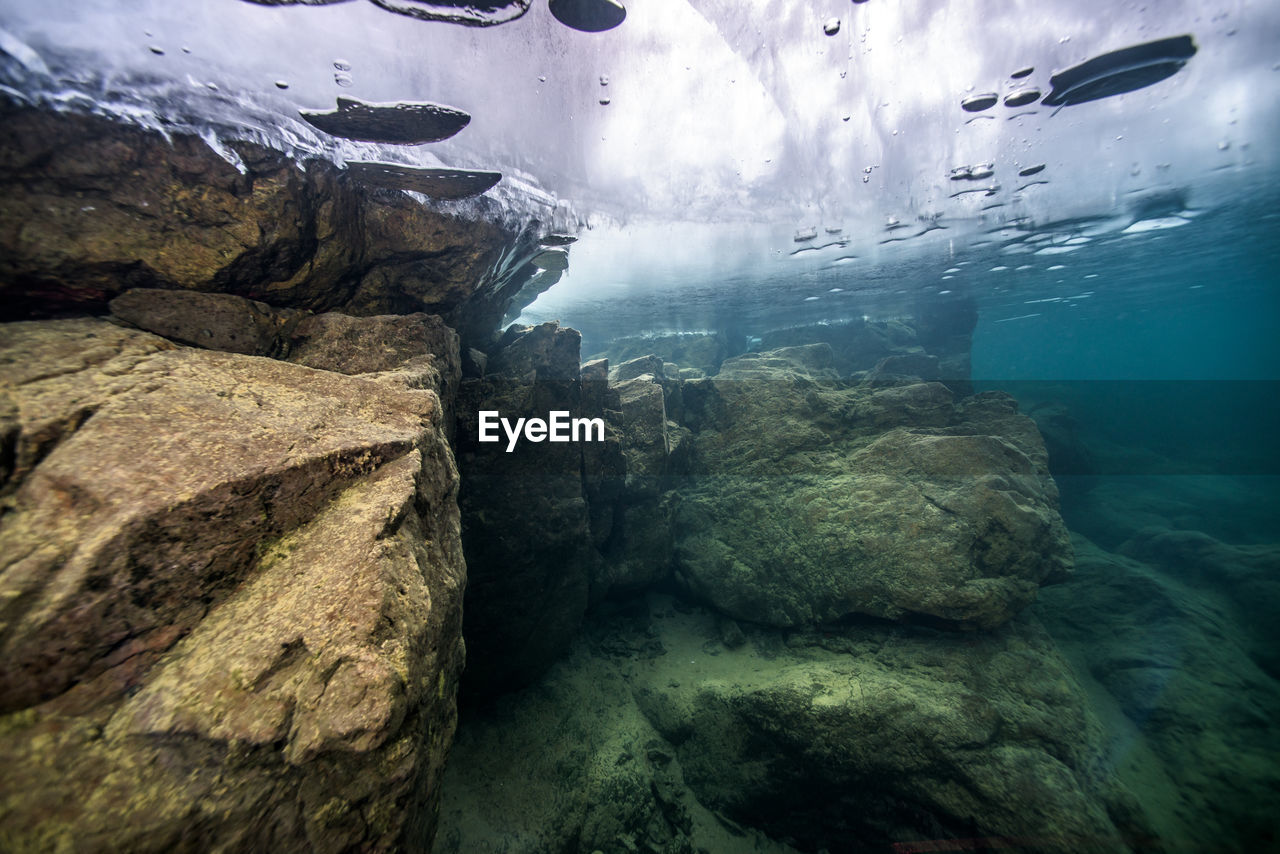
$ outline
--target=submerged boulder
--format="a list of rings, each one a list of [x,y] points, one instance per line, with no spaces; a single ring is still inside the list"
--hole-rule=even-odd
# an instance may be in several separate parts
[[[767,629],[748,629],[746,643],[735,649],[715,639],[724,635],[709,615],[682,615],[673,610],[657,631],[667,655],[643,657],[633,669],[632,690],[649,723],[672,745],[684,781],[703,807],[807,851],[930,850],[930,843],[957,850],[965,844],[1042,852],[1128,852],[1131,838],[1146,839],[1148,825],[1131,794],[1116,783],[1103,755],[1103,735],[1069,666],[1040,627],[1024,616],[995,632],[963,638],[952,634],[874,624],[781,634]]]
[[[358,317],[335,312],[318,314],[292,309],[280,309],[238,296],[155,289],[132,289],[110,301],[111,318],[180,343],[213,350],[276,358],[318,369],[350,375],[396,372],[413,385],[433,389],[451,414],[461,375],[458,335],[437,316],[420,313]],[[451,417],[445,420],[450,436],[453,428]]]
[[[437,854],[486,850],[736,852],[968,850],[977,847],[1072,854],[1083,850],[1121,854],[1153,844],[1148,821],[1105,757],[1104,736],[1070,667],[1036,623],[1024,616],[987,635],[963,636],[923,628],[873,624],[794,632],[737,624],[675,598],[653,594],[616,605],[535,690],[511,695],[469,721],[447,772]],[[493,791],[504,791],[503,809],[493,809]]]
[[[278,357],[283,354],[292,331],[307,313],[294,309],[276,309],[264,303],[228,294],[144,288],[129,289],[110,301],[109,310],[113,317],[132,326],[189,346],[256,356]]]
[[[1277,641],[1274,616],[1280,593],[1275,571],[1280,564],[1280,545],[1230,546],[1197,531],[1147,530],[1138,534],[1117,553],[1106,551],[1082,536],[1075,535],[1078,573],[1070,582],[1045,591],[1043,601],[1033,609],[1069,655],[1087,670],[1097,696],[1109,697],[1096,707],[1109,717],[1108,730],[1126,733],[1112,744],[1120,779],[1142,790],[1172,850],[1263,851],[1277,847],[1275,816],[1280,809],[1280,740]]]
[[[939,383],[914,383],[886,388],[873,384],[846,386],[831,379],[831,349],[821,343],[729,359],[716,377],[699,382],[692,474],[681,490],[675,522],[676,580],[688,591],[735,618],[777,626],[824,624],[854,614],[894,619],[922,619],[952,626],[993,628],[1033,601],[1040,584],[1065,577],[1071,566],[1071,545],[1057,509],[1057,494],[1038,433],[1007,396],[991,393],[953,403],[951,391]]]
[[[363,186],[326,161],[312,160],[300,166],[282,154],[247,143],[229,142],[227,156],[239,159],[238,168],[195,136],[164,136],[101,118],[9,107],[0,122],[0,189],[6,201],[0,210],[0,321],[97,313],[113,298],[132,287],[234,294],[276,307],[373,315],[423,311],[441,315],[466,335],[489,336],[523,283],[522,272],[501,263],[510,253],[522,254],[535,245],[534,232],[525,233],[493,203],[476,199],[466,213],[440,211],[400,193]],[[478,181],[448,173],[449,190],[474,191]]]
[[[98,319],[0,325],[0,429],[8,468],[0,495],[0,624],[0,802],[6,845],[19,849],[341,851],[427,848],[433,831],[440,776],[456,722],[455,696],[462,665],[461,603],[464,574],[456,499],[458,478],[446,437],[442,402],[424,374],[347,376],[270,359],[185,347]]]
[[[715,373],[724,359],[729,353],[729,347],[724,335],[712,333],[671,333],[663,335],[622,337],[610,342],[608,352],[614,363],[620,363],[640,357],[655,355],[665,362],[674,362],[686,368],[693,368],[705,373]]]
[[[661,359],[648,357],[623,364],[621,376],[631,376],[618,382],[618,372],[610,371],[609,393],[618,406],[616,421],[622,472],[620,487],[608,509],[612,514],[611,536],[601,546],[603,561],[592,587],[597,599],[609,593],[631,593],[662,582],[670,575],[672,563],[671,506],[667,491],[678,467],[675,453],[688,431],[669,421],[665,402]],[[634,374],[640,365],[646,363],[659,372]]]

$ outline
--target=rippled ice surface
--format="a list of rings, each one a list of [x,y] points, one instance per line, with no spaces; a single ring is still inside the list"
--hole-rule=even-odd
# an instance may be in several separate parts
[[[594,35],[564,27],[541,3],[502,26],[475,28],[415,19],[382,7],[431,7],[413,2],[264,5],[236,0],[203,2],[11,0],[0,13],[5,81],[11,90],[52,107],[110,112],[153,127],[198,130],[211,140],[250,137],[298,155],[500,170],[543,203],[571,202],[590,223],[750,222],[792,233],[834,225],[849,235],[870,234],[891,221],[910,225],[1059,219],[1125,213],[1131,193],[1191,188],[1191,203],[1202,206],[1224,171],[1247,169],[1256,185],[1275,169],[1277,11],[1272,5],[1206,4],[1170,0],[1134,7],[1101,2],[1045,4],[1033,13],[992,0],[962,5],[923,2],[843,4],[837,33],[823,32],[830,13],[782,0],[639,2],[620,27]],[[328,110],[339,94],[375,102],[427,100],[458,107],[475,117],[454,139],[409,150],[349,143],[318,135],[298,117],[298,110]],[[1135,91],[1055,109],[1023,100],[1031,90],[1048,93],[1055,73],[1129,46],[1184,35],[1193,36],[1196,52],[1176,74]],[[526,3],[478,4],[504,17]],[[978,113],[966,111],[981,94],[998,97]],[[910,245],[911,231],[890,235]]]
[[[612,337],[672,332],[721,331],[748,337],[776,327],[911,315],[924,306],[976,304],[975,372],[987,378],[1273,378],[1280,363],[1280,341],[1271,330],[1277,307],[1280,219],[1275,192],[1236,182],[1210,206],[1198,207],[1182,192],[1139,195],[1111,215],[990,227],[965,222],[922,235],[910,246],[879,243],[900,229],[821,235],[808,243],[826,247],[804,251],[788,231],[764,227],[656,226],[586,232],[572,250],[570,269],[560,283],[525,310],[523,321],[560,319],[585,331],[585,350],[602,349]]]

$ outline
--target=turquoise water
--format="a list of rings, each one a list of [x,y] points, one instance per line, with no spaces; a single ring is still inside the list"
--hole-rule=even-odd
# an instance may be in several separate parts
[[[14,2],[0,16],[0,97],[25,108],[96,116],[162,135],[200,137],[133,200],[129,142],[102,151],[102,171],[75,151],[58,168],[95,179],[32,210],[53,212],[49,256],[17,216],[5,219],[27,266],[0,284],[58,293],[66,269],[92,292],[58,313],[99,313],[126,286],[171,287],[282,300],[250,311],[428,305],[460,328],[431,341],[433,364],[458,368],[441,390],[440,443],[421,479],[440,489],[387,515],[386,528],[421,520],[408,551],[445,546],[468,597],[448,619],[413,615],[417,665],[467,646],[467,670],[418,684],[413,716],[386,715],[396,738],[353,750],[370,793],[346,796],[346,750],[286,758],[276,742],[253,747],[280,799],[259,810],[228,783],[191,841],[257,851],[236,817],[289,824],[295,811],[336,826],[368,806],[370,837],[282,828],[280,850],[431,850],[439,854],[691,854],[981,851],[1250,852],[1280,849],[1280,195],[1276,164],[1276,12],[1263,4],[1018,4],[842,3],[827,9],[782,0],[633,3],[629,25],[601,38],[565,29],[541,2],[512,24],[480,30],[412,20],[416,0],[178,3]],[[231,240],[202,279],[135,278],[146,251],[167,263],[191,247],[94,235],[79,266],[77,222],[121,186],[130,224],[155,225],[151,197],[203,198],[202,171],[258,180],[230,140],[285,153],[300,168],[316,157],[369,219],[391,200],[393,225],[331,229],[324,185],[300,205],[298,240],[201,210],[199,226],[257,229],[276,266]],[[1051,111],[970,115],[960,101],[986,88],[1046,85],[1053,68],[1174,31],[1194,31],[1200,53],[1149,89]],[[473,122],[455,139],[408,147],[331,137],[300,117],[350,95],[375,100],[434,98],[465,107]],[[479,409],[535,407],[608,415],[609,446],[486,452],[470,433]],[[503,172],[501,183],[476,201],[378,194],[342,165],[375,159]],[[466,313],[533,269],[539,242],[569,247],[564,277],[511,317],[536,329],[485,327],[505,306]],[[56,796],[60,769],[22,735],[33,720],[62,733],[64,719],[19,707],[0,732]],[[191,780],[233,778],[241,744],[201,735]],[[288,279],[337,240],[328,291],[290,302]],[[100,727],[92,699],[66,713],[77,739],[134,745],[134,732]],[[137,653],[119,695],[131,698],[183,631]],[[489,267],[472,279],[438,281],[434,262],[475,253]],[[324,722],[356,732],[362,696],[337,699]],[[191,792],[174,785],[166,831],[184,839]],[[39,826],[47,810],[10,786],[3,807]],[[405,216],[460,242],[421,252]],[[350,297],[370,257],[405,278],[369,276],[370,303]],[[250,513],[242,571],[271,549]],[[42,162],[13,157],[17,188],[42,187]],[[324,382],[326,369],[215,354]],[[989,159],[1005,187],[953,183]],[[162,768],[187,744],[184,731],[144,760]],[[434,845],[397,827],[433,823],[441,803]],[[140,326],[179,342],[184,359],[209,342]],[[108,804],[88,817],[108,829],[125,825]],[[89,404],[66,421],[68,437],[97,414]],[[192,697],[192,708],[218,709],[222,694]],[[424,791],[384,793],[417,774]],[[62,439],[58,424],[36,442],[46,452]],[[292,705],[263,731],[289,730]],[[387,675],[394,703],[412,692]],[[6,319],[28,320],[16,296]],[[79,746],[56,756],[74,770]],[[488,235],[468,217],[502,223]]]
[[[755,280],[749,271],[731,280],[673,274],[646,289],[597,275],[590,290],[532,305],[530,317],[556,316],[584,330],[584,352],[609,351],[614,339],[677,332],[717,332],[739,352],[760,350],[778,329],[824,341],[844,322],[895,318],[952,318],[960,330],[972,323],[971,375],[974,389],[1010,392],[1041,429],[1077,557],[1073,579],[1044,589],[1032,611],[1070,662],[1101,726],[1116,776],[1136,797],[1160,841],[1130,841],[1135,850],[1262,851],[1280,844],[1272,817],[1280,774],[1280,650],[1274,615],[1280,605],[1280,225],[1271,189],[1242,187],[1228,201],[1189,210],[1173,227],[1106,232],[1051,256],[1015,251],[1037,233],[1052,232],[1051,246],[1087,231],[1088,222],[1012,231],[924,248],[910,257],[868,257],[816,264],[790,277],[764,261]],[[892,850],[1040,850],[1032,843],[987,838],[961,842],[942,833],[944,840]],[[832,850],[882,850],[869,827],[840,836],[829,823],[823,838]],[[1065,835],[1043,845],[1089,850],[1101,845]]]

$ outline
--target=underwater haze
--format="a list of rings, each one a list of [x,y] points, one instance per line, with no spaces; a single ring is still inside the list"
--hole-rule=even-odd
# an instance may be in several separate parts
[[[1280,7],[1265,0],[974,0],[0,0],[0,724],[0,849],[18,851],[414,851],[453,854],[1028,851],[1033,852],[1253,852],[1280,849]]]

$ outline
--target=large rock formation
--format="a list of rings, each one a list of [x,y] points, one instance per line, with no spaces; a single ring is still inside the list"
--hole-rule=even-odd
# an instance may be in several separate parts
[[[876,624],[791,633],[733,623],[668,597],[651,595],[592,628],[589,640],[553,668],[538,691],[507,696],[493,711],[470,722],[448,771],[436,852],[446,854],[501,848],[526,851],[762,852],[1012,849],[1041,852],[1128,852],[1153,844],[1149,823],[1107,763],[1101,731],[1075,678],[1042,628],[1024,616],[995,632],[963,637],[927,629]]]
[[[113,319],[183,344],[241,354],[273,357],[314,368],[346,374],[359,374],[398,371],[408,384],[435,390],[450,417],[461,377],[458,335],[437,316],[420,313],[365,317],[328,312],[317,315],[302,310],[278,308],[233,295],[152,289],[131,289],[112,300],[109,306]],[[452,436],[453,422],[451,417],[445,419],[447,433]]]
[[[993,628],[1033,601],[1041,583],[1064,578],[1071,566],[1070,544],[1057,510],[1057,495],[1038,433],[1009,398],[992,392],[955,402],[949,389],[938,383],[844,385],[834,380],[830,347],[819,343],[729,359],[716,377],[686,384],[686,417],[700,426],[694,438],[693,473],[681,491],[676,521],[677,579],[687,590],[734,617],[783,627],[834,621],[851,614],[935,620],[950,626]]]
[[[5,107],[0,114],[0,294],[4,307],[0,320],[99,313],[113,296],[134,287],[237,294],[275,306],[360,315],[424,312],[442,315],[465,335],[481,338],[493,333],[510,300],[536,269],[522,262],[536,251],[535,233],[505,217],[493,202],[483,215],[464,216],[433,209],[400,192],[366,187],[325,161],[309,161],[302,167],[282,155],[248,143],[230,143],[243,168],[242,172],[195,136],[169,138],[101,118]]]
[[[439,391],[457,370],[456,337],[445,336],[455,352],[356,365],[330,331],[350,324],[309,318],[316,326],[301,349],[312,368],[264,358],[177,346],[164,339],[94,319],[15,323],[0,327],[0,434],[3,438],[3,523],[0,527],[0,748],[3,845],[9,850],[419,850],[430,844],[443,766],[455,724],[455,692],[462,664],[461,603],[464,575],[456,500],[457,480]]]
[[[654,727],[673,744],[686,782],[705,807],[777,838],[795,840],[803,850],[886,850],[892,842],[907,850],[928,850],[929,841],[971,839],[996,849],[1011,842],[1023,851],[1127,851],[1127,837],[1146,838],[1146,823],[1132,796],[1115,784],[1103,757],[1101,731],[1067,665],[1041,628],[1022,618],[999,631],[961,642],[953,636],[869,626],[791,635],[785,642],[775,634],[757,631],[741,649],[714,654],[715,646],[673,643],[666,656],[643,660],[634,679],[637,701]],[[705,616],[696,623],[703,639],[724,635]]]
[[[1139,533],[1116,555],[1076,535],[1077,577],[1048,591],[1034,610],[1093,683],[1110,731],[1124,736],[1114,738],[1113,750],[1122,779],[1141,787],[1173,850],[1270,851],[1279,843],[1274,816],[1280,813],[1280,689],[1277,685],[1275,607],[1280,598],[1280,546],[1228,546],[1200,532],[1148,529]]]
[[[478,697],[491,696],[530,683],[567,649],[587,609],[590,583],[599,556],[593,546],[583,480],[583,443],[519,442],[509,453],[506,435],[499,429],[500,442],[479,442],[479,412],[492,410],[514,423],[517,418],[547,418],[551,411],[569,412],[571,417],[583,417],[578,333],[549,322],[536,327],[512,326],[487,356],[485,376],[464,379],[458,401],[457,454],[463,482],[460,500],[464,523],[463,535],[469,569],[466,630],[471,663],[467,676],[467,690]]]

